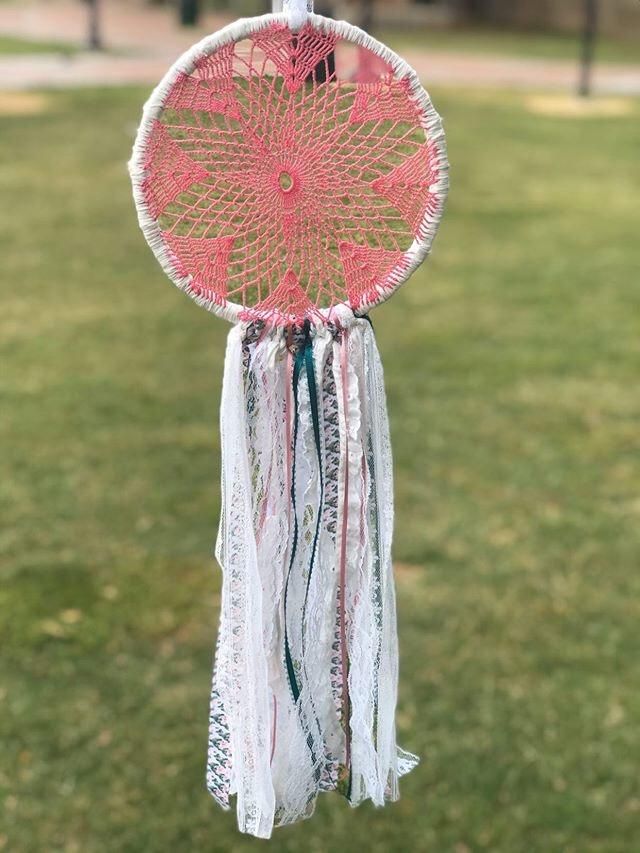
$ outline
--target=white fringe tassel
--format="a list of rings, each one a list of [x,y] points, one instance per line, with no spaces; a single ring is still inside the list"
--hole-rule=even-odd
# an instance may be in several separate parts
[[[228,337],[221,412],[223,505],[216,554],[223,571],[221,615],[211,700],[207,786],[220,805],[229,809],[231,794],[236,794],[239,829],[258,837],[269,838],[274,827],[311,816],[319,791],[339,789],[353,806],[369,798],[377,805],[398,798],[398,778],[419,760],[397,747],[395,731],[398,661],[395,599],[391,557],[393,514],[392,466],[382,369],[372,329],[367,319],[351,317],[346,329],[318,325],[286,339],[286,330],[255,325],[235,325]]]

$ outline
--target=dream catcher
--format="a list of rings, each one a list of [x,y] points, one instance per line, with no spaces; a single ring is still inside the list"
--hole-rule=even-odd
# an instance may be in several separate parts
[[[216,551],[223,573],[222,604],[211,696],[207,788],[225,809],[236,794],[239,829],[266,839],[274,828],[311,815],[319,792],[338,789],[353,806],[368,798],[378,805],[398,798],[398,779],[419,760],[396,745],[395,725],[398,655],[391,549],[393,505],[391,452],[381,365],[367,311],[390,296],[427,255],[440,219],[447,187],[447,162],[441,121],[412,69],[395,54],[356,27],[311,14],[305,2],[285,2],[285,13],[240,20],[192,47],[170,70],[146,104],[130,167],[140,224],[153,251],[171,279],[204,308],[232,322],[226,353],[221,411],[223,505]]]

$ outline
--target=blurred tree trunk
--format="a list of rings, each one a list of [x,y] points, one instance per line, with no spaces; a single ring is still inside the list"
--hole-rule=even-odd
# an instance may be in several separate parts
[[[479,23],[486,22],[490,16],[490,11],[493,4],[491,0],[458,0],[459,9],[466,20],[475,23]]]
[[[200,11],[200,5],[199,0],[179,0],[179,12],[180,24],[184,26],[195,26],[198,22]]]
[[[592,73],[594,54],[598,23],[598,5],[597,0],[584,0],[583,15],[582,49],[578,93],[582,97],[587,97],[591,94],[592,82]]]
[[[370,33],[373,27],[374,19],[374,0],[362,0],[361,5],[360,27],[366,32]]]
[[[100,26],[99,0],[85,0],[88,8],[88,46],[90,50],[99,50],[103,48]]]

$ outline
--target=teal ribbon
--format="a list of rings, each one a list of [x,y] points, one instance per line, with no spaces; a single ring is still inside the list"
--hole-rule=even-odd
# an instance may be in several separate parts
[[[291,486],[291,499],[294,519],[293,540],[284,593],[285,653],[285,662],[294,702],[299,698],[300,688],[293,664],[288,634],[286,614],[287,610],[287,599],[289,580],[297,552],[299,529],[296,507],[296,484],[295,480],[297,439],[299,428],[299,385],[301,373],[305,370],[308,385],[315,445],[319,468],[320,496],[303,606],[303,627],[312,573],[315,562],[320,531],[324,493],[324,480],[322,466],[322,453],[317,383],[316,383],[312,341],[309,320],[304,321],[304,344],[297,350],[293,372],[294,421],[293,438],[293,456]]]
[[[304,343],[297,351],[294,366],[292,382],[293,386],[294,408],[293,455],[291,485],[291,498],[294,521],[292,546],[284,593],[284,640],[286,669],[294,702],[298,700],[301,691],[292,658],[287,625],[287,602],[289,581],[297,551],[299,532],[295,498],[296,486],[296,451],[299,426],[299,387],[301,372],[305,370],[309,392],[315,445],[319,468],[320,494],[316,524],[303,605],[303,629],[302,634],[304,651],[304,624],[312,571],[315,561],[320,530],[324,492],[324,482],[322,466],[322,449],[320,437],[320,425],[317,384],[315,377],[315,367],[313,353],[313,344],[310,332],[310,321],[304,320]],[[307,741],[315,771],[316,781],[319,781],[321,772],[317,762],[313,737],[310,731],[307,736]]]
[[[284,637],[286,669],[294,702],[298,700],[300,692],[292,660],[287,627],[287,603],[289,580],[296,555],[299,529],[296,508],[296,500],[295,496],[296,486],[296,449],[299,424],[298,405],[298,398],[299,380],[302,363],[301,355],[302,349],[296,355],[293,372],[294,419],[291,488],[290,496],[294,521],[292,546],[284,593],[284,623],[285,633]]]
[[[315,445],[318,464],[320,488],[316,525],[311,555],[303,608],[303,626],[312,573],[316,555],[322,517],[322,511],[324,499],[324,484],[321,443],[317,385],[315,377],[315,369],[312,345],[306,346],[304,352],[307,380],[309,391]]]

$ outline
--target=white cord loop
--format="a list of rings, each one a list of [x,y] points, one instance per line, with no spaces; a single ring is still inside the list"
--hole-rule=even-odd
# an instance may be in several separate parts
[[[282,11],[288,15],[290,30],[297,31],[303,27],[307,19],[309,13],[313,12],[313,0],[282,0],[281,4],[274,3],[274,12],[276,5],[281,5]]]

